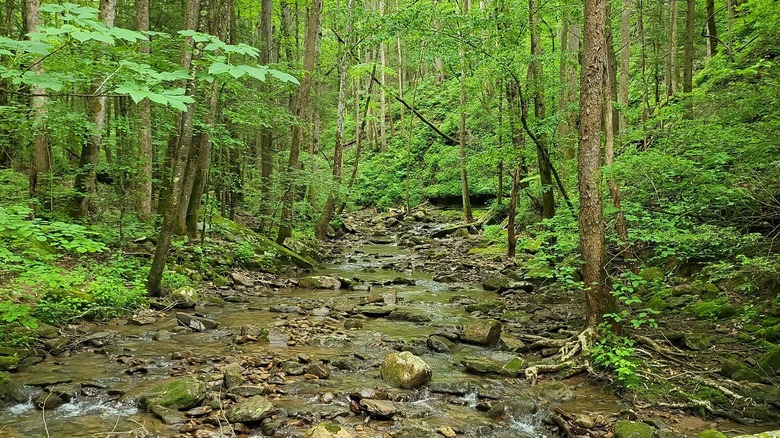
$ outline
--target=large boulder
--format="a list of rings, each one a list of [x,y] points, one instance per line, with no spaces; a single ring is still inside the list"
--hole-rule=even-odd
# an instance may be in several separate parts
[[[307,438],[351,438],[354,436],[343,427],[332,423],[326,422],[313,427],[307,431],[304,437]]]
[[[206,388],[205,384],[191,378],[174,378],[163,382],[155,387],[150,391],[140,397],[139,402],[142,407],[147,408],[153,405],[158,405],[166,408],[182,410],[192,408],[199,405],[205,397],[206,393]]]
[[[198,304],[199,300],[199,296],[197,291],[192,287],[188,286],[184,286],[174,290],[169,297],[177,303],[175,307],[189,309],[194,308]]]
[[[500,339],[502,327],[500,322],[493,320],[488,320],[486,321],[478,321],[465,325],[460,337],[462,341],[473,344],[488,346],[493,346],[497,345]]]
[[[402,388],[418,388],[429,382],[432,376],[432,372],[429,366],[420,358],[409,352],[402,352],[398,353],[392,353],[385,357],[381,367],[381,376],[386,381]]]
[[[274,406],[268,399],[262,396],[254,396],[238,403],[230,408],[224,413],[227,420],[233,423],[237,422],[248,423],[261,421],[273,415],[274,413]]]
[[[614,438],[653,438],[653,430],[651,426],[641,422],[625,420],[618,420],[613,427]]]
[[[769,431],[751,435],[743,435],[737,436],[734,438],[780,438],[780,430],[777,430],[773,431]]]
[[[302,277],[298,282],[299,287],[307,289],[337,289],[341,288],[341,282],[338,278],[331,276],[309,276],[305,277]]]

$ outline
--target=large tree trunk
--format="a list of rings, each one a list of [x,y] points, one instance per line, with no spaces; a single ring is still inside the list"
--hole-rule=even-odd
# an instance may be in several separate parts
[[[74,183],[74,195],[71,201],[71,213],[74,217],[79,218],[87,215],[89,210],[93,207],[90,197],[95,193],[95,167],[99,160],[99,156],[106,116],[106,97],[101,94],[100,88],[105,82],[102,77],[94,80],[89,95],[99,95],[93,98],[88,98],[88,111],[94,130],[88,141],[83,143],[79,166]],[[117,0],[100,0],[99,17],[108,27],[113,27],[116,14]]]
[[[621,107],[619,113],[619,121],[618,132],[625,132],[627,128],[627,123],[626,112],[628,111],[629,99],[629,83],[631,46],[630,41],[631,0],[622,0],[621,20],[620,31],[620,41],[621,45],[620,52],[620,75],[617,100]]]
[[[542,52],[540,39],[539,16],[539,3],[535,0],[529,0],[529,18],[531,62],[530,66],[531,80],[533,91],[532,95],[534,103],[534,115],[538,124],[543,124],[546,114],[544,72],[541,60]],[[539,143],[537,149],[537,154],[542,197],[543,217],[548,219],[555,216],[555,204],[551,164],[549,160],[548,141],[546,133],[540,133],[538,137]]]
[[[579,156],[578,161],[580,209],[579,218],[580,244],[584,262],[583,277],[586,289],[586,320],[589,327],[595,328],[601,323],[604,314],[611,308],[612,298],[608,287],[604,270],[605,252],[603,215],[601,193],[600,143],[602,82],[605,74],[604,67],[606,59],[605,48],[606,0],[585,0],[583,48],[581,78],[579,144]]]
[[[48,130],[46,126],[47,111],[46,102],[47,92],[45,88],[32,87],[31,109],[34,131],[35,129],[33,157],[29,178],[29,189],[30,197],[37,197],[42,205],[47,205],[44,198],[46,189],[48,187],[51,170],[51,163]],[[28,33],[37,32],[40,22],[40,0],[25,0],[25,26]],[[30,67],[30,71],[36,74],[43,74],[43,69],[41,62]]]
[[[610,86],[608,78],[604,82],[604,101],[602,117],[604,121],[604,131],[605,145],[604,149],[605,165],[609,167],[614,164],[615,146],[615,130],[612,125],[614,120],[611,116],[612,112],[612,87]],[[612,173],[607,179],[607,183],[613,204],[617,211],[615,228],[619,238],[624,244],[628,240],[626,219],[622,211],[620,191]],[[606,49],[609,50],[609,45]]]
[[[715,55],[717,47],[717,29],[715,19],[715,7],[714,0],[706,0],[706,11],[707,15],[706,26],[707,57],[711,57]]]
[[[151,103],[148,99],[144,99],[137,106],[139,116],[138,137],[138,156],[139,164],[136,177],[137,202],[136,207],[139,218],[142,222],[147,222],[151,219],[152,203],[152,186],[153,158],[152,125]],[[150,27],[149,14],[149,0],[135,0],[136,24],[136,29],[141,32],[148,31]],[[146,59],[150,52],[148,43],[140,43],[137,51]]]
[[[320,25],[320,15],[322,7],[322,0],[312,0],[304,44],[304,66],[305,74],[300,86],[295,113],[299,121],[303,120],[308,108],[310,94],[316,54],[316,46]],[[276,241],[281,244],[292,235],[293,225],[294,204],[296,187],[294,175],[298,167],[303,130],[299,123],[293,126],[289,157],[288,161],[285,188],[280,226]]]
[[[159,234],[151,268],[147,280],[147,291],[152,296],[158,296],[162,295],[161,284],[164,270],[176,222],[189,149],[192,138],[194,104],[189,104],[184,114],[178,119],[177,128],[178,132],[172,136],[170,141],[173,148],[171,156],[172,168],[169,195],[169,200],[164,201],[163,220]],[[197,30],[198,19],[200,10],[200,0],[188,0],[185,15],[185,29]],[[192,53],[194,46],[193,38],[186,38],[186,44],[181,61],[182,67],[189,72],[192,65]],[[194,96],[196,83],[193,79],[187,82],[185,94],[189,96]]]

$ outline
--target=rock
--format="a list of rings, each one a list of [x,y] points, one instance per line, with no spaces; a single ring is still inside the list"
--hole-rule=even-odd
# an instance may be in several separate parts
[[[47,391],[57,396],[66,402],[68,402],[75,398],[80,392],[82,388],[81,383],[72,382],[70,383],[62,383],[53,385],[47,388]]]
[[[460,350],[460,346],[445,338],[437,335],[433,335],[428,338],[427,343],[428,348],[433,351],[441,353],[445,353],[449,354]]]
[[[392,353],[386,356],[381,366],[381,376],[386,381],[402,388],[418,388],[424,385],[430,381],[432,374],[430,367],[423,360],[409,352],[402,352],[398,353]]]
[[[163,382],[155,387],[150,391],[139,398],[139,402],[142,407],[147,408],[153,405],[157,405],[168,408],[181,410],[188,409],[198,406],[203,400],[206,394],[206,389],[205,384],[191,378],[174,378]]]
[[[500,374],[510,376],[515,376],[527,367],[526,362],[522,357],[516,357],[507,362],[500,370]]]
[[[148,407],[148,410],[156,415],[162,419],[163,423],[171,425],[172,424],[179,424],[184,423],[187,421],[184,415],[178,411],[174,409],[167,408],[159,405],[152,405]]]
[[[27,398],[21,390],[21,385],[17,382],[12,381],[6,373],[0,371],[0,401],[11,401],[19,403],[26,402]]]
[[[521,398],[509,401],[501,401],[495,404],[487,413],[488,417],[496,419],[506,419],[513,418],[520,419],[530,417],[538,411],[538,405],[536,401],[530,398]]]
[[[4,371],[15,370],[20,361],[20,358],[15,356],[0,356],[0,371]]]
[[[220,325],[217,322],[206,318],[190,315],[186,313],[176,313],[176,318],[179,324],[183,326],[188,327],[196,331],[203,331],[216,328]]]
[[[193,287],[185,286],[174,290],[170,296],[172,300],[176,301],[176,306],[174,307],[189,309],[193,308],[199,303],[199,296],[197,292]],[[143,322],[143,319],[150,318],[148,317],[139,316],[133,320],[141,320],[138,322]],[[153,317],[151,321],[155,321]]]
[[[749,368],[741,368],[732,375],[732,379],[736,381],[747,381],[757,383],[763,383],[766,379],[766,372],[759,371]]]
[[[66,337],[62,336],[60,337],[51,339],[47,339],[43,342],[45,350],[56,356],[61,354],[65,351],[70,347],[70,340]]]
[[[46,410],[46,411],[55,409],[65,404],[65,400],[64,400],[55,394],[51,393],[41,393],[35,397],[32,401],[33,405],[38,409]]]
[[[45,323],[39,322],[36,331],[37,336],[43,339],[54,339],[60,337],[59,330],[55,327]]]
[[[377,419],[388,419],[393,417],[398,411],[395,405],[392,401],[371,399],[360,399],[360,407],[370,416]]]
[[[640,270],[639,275],[641,277],[645,280],[649,282],[657,281],[663,280],[665,276],[663,270],[659,267],[647,267]]]
[[[446,438],[455,438],[457,435],[453,428],[449,426],[442,426],[437,429],[436,432],[442,435]]]
[[[501,365],[487,358],[475,356],[469,356],[464,358],[461,362],[468,372],[475,374],[498,374],[501,370]]]
[[[304,438],[351,438],[354,436],[343,427],[329,422],[327,423],[322,423],[308,430],[304,436]]]
[[[308,277],[303,277],[298,280],[298,286],[302,288],[309,289],[337,289],[341,288],[341,282],[338,278],[330,276],[306,276]]]
[[[303,313],[303,309],[299,306],[286,304],[275,305],[270,307],[270,312],[277,313]]]
[[[403,321],[417,323],[424,323],[429,322],[432,320],[431,316],[418,310],[414,309],[396,309],[391,312],[388,316],[389,320]]]
[[[734,437],[735,438],[780,438],[780,430],[773,430],[775,431],[771,431],[763,432],[758,434],[750,435],[742,435]]]
[[[201,406],[189,410],[185,413],[187,417],[201,417],[209,414],[214,411],[212,410],[214,409],[209,406]]]
[[[552,403],[559,403],[571,400],[574,398],[574,394],[571,388],[563,382],[555,381],[551,381],[544,385],[540,390],[540,395],[546,400]]]
[[[344,320],[344,328],[347,329],[359,329],[363,327],[363,321],[360,319],[353,318],[349,318]]]
[[[740,360],[732,358],[727,358],[722,362],[720,373],[727,377],[731,377],[741,369],[745,366],[743,364]]]
[[[362,306],[357,310],[364,315],[370,317],[384,317],[389,315],[395,309],[394,306]]]
[[[526,352],[527,348],[526,344],[522,341],[511,336],[503,332],[500,337],[499,344],[500,349],[504,351],[517,352]]]
[[[614,438],[653,438],[653,430],[651,426],[641,422],[625,420],[618,420],[613,426]]]
[[[660,430],[656,430],[655,433],[655,438],[685,438],[685,436],[671,429],[662,429]]]
[[[250,287],[254,286],[254,282],[251,278],[244,274],[237,272],[230,272],[230,276],[232,279],[234,284],[239,285],[246,287]]]
[[[575,417],[574,424],[577,426],[586,429],[592,429],[595,424],[593,420],[589,415],[585,414],[580,414]]]
[[[227,365],[223,369],[224,378],[223,381],[224,387],[229,390],[230,389],[238,386],[243,385],[244,381],[243,375],[244,369],[239,363],[232,363]]]
[[[228,389],[227,394],[233,395],[246,398],[261,395],[266,395],[271,392],[270,388],[262,386],[246,385],[242,385]]]
[[[306,373],[316,376],[319,379],[326,379],[330,377],[331,371],[329,366],[325,364],[321,363],[315,363],[310,365],[306,369]]]
[[[461,340],[468,343],[487,346],[493,346],[497,345],[501,335],[502,326],[498,321],[490,320],[485,321],[477,321],[469,324],[464,327],[463,331],[460,335]]]
[[[288,375],[292,376],[296,376],[305,374],[305,370],[304,366],[299,363],[295,361],[284,361],[281,367],[283,372]]]
[[[768,373],[774,373],[774,375],[780,375],[780,345],[771,348],[760,358],[759,363],[760,367]]]
[[[498,300],[494,300],[490,301],[486,301],[468,305],[464,308],[468,313],[475,312],[479,312],[487,314],[493,312],[500,312],[506,309],[506,307],[502,301]]]
[[[166,330],[158,330],[152,335],[152,339],[155,341],[167,341],[171,339],[172,338],[172,334],[170,331]]]
[[[711,343],[710,339],[707,335],[698,333],[686,335],[683,341],[684,345],[688,348],[695,351],[699,351],[708,349],[711,347]]]
[[[274,406],[269,400],[262,396],[254,396],[236,404],[228,409],[225,413],[226,419],[231,422],[240,422],[244,423],[261,421],[273,415],[274,411]]]
[[[699,433],[698,438],[727,438],[727,436],[723,433],[715,430],[709,429],[711,430],[706,430]]]
[[[466,395],[471,389],[470,384],[466,381],[459,381],[455,382],[447,383],[442,383],[432,382],[428,388],[431,393],[436,393],[460,396]]]
[[[511,281],[511,279],[507,277],[492,277],[488,278],[484,281],[482,285],[484,290],[489,291],[503,292],[510,289],[509,285]]]

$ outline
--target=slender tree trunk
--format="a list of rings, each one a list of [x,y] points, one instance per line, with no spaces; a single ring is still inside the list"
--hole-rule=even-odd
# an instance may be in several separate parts
[[[387,149],[387,104],[386,93],[383,87],[379,89],[380,96],[379,137],[380,151],[385,152]],[[386,84],[386,69],[387,63],[386,58],[385,41],[380,41],[379,46],[379,54],[381,69],[380,75],[382,83]],[[385,0],[378,0],[378,10],[377,12],[380,17],[385,15]]]
[[[608,2],[606,17],[606,54],[607,58],[606,69],[608,84],[610,88],[610,98],[613,99],[618,95],[617,80],[617,75],[618,63],[615,54],[615,48],[612,27],[612,9]],[[611,124],[614,136],[619,135],[619,122],[620,114],[613,106],[610,102],[612,123]]]
[[[299,121],[303,119],[308,108],[310,94],[316,54],[316,45],[320,24],[320,14],[322,7],[322,0],[312,0],[304,45],[304,66],[305,74],[300,86],[295,113]],[[298,167],[302,132],[301,124],[295,124],[293,128],[288,162],[284,197],[283,202],[281,222],[276,241],[282,245],[287,238],[292,237],[293,223],[293,206],[295,198],[296,185],[294,175]]]
[[[612,300],[604,271],[605,256],[603,215],[601,194],[600,143],[601,113],[600,107],[606,57],[605,50],[606,0],[585,0],[583,48],[581,78],[579,144],[579,155],[578,162],[580,211],[579,215],[580,245],[584,262],[583,277],[586,289],[586,319],[588,327],[595,328],[602,322],[603,316],[612,306]]]
[[[629,104],[629,81],[630,67],[631,43],[630,39],[631,11],[631,0],[622,0],[620,35],[620,75],[618,95],[618,102],[621,107],[619,113],[619,122],[618,131],[622,133],[626,131],[627,127],[627,121],[626,114]]]
[[[265,232],[270,226],[273,209],[272,177],[273,171],[273,138],[271,129],[267,127],[262,127],[259,136],[261,163],[261,191],[263,203],[261,223],[260,225],[261,231]],[[262,0],[262,8],[260,18],[260,34],[261,42],[260,63],[266,65],[270,62],[273,39],[272,28],[272,0]],[[261,85],[261,93],[268,87]]]
[[[136,106],[139,115],[138,138],[138,156],[139,164],[136,179],[136,186],[137,192],[136,207],[139,218],[142,222],[147,222],[151,219],[152,202],[153,143],[152,138],[152,118],[151,101],[145,99]],[[136,30],[143,32],[148,31],[150,27],[149,12],[149,0],[135,0]],[[137,48],[142,57],[148,57],[150,52],[148,43],[143,42]]]
[[[47,93],[46,88],[32,87],[31,109],[33,125],[35,132],[32,164],[29,177],[29,192],[31,198],[37,198],[42,205],[47,205],[44,197],[48,188],[51,171],[51,163],[48,130],[46,126],[47,111],[46,102]],[[37,32],[40,22],[40,0],[25,0],[25,26],[28,33]],[[43,74],[43,69],[41,62],[30,67],[30,71],[36,74]]]
[[[529,12],[530,48],[532,60],[530,64],[531,80],[533,91],[532,95],[534,103],[534,115],[538,124],[543,124],[546,117],[546,108],[544,86],[544,72],[541,60],[542,52],[540,39],[539,16],[539,5],[536,0],[529,0]],[[539,142],[537,154],[542,197],[543,217],[548,219],[555,216],[555,204],[553,182],[551,170],[551,164],[548,160],[549,155],[547,134],[541,132],[538,136]]]
[[[516,253],[517,238],[516,237],[516,224],[515,226],[517,204],[518,200],[520,184],[520,166],[518,161],[518,166],[514,169],[512,177],[512,188],[511,190],[508,214],[507,237],[507,256],[511,258],[515,257]]]
[[[692,92],[693,63],[694,51],[693,43],[694,39],[695,11],[695,0],[687,0],[686,25],[684,47],[683,74],[683,92],[687,94]],[[690,96],[685,96],[684,118],[688,119],[692,118],[692,105]]]
[[[677,54],[678,50],[677,41],[678,23],[678,5],[677,0],[670,0],[669,38],[668,41],[668,57],[666,85],[666,97],[674,95],[677,91],[678,85],[678,58]]]
[[[173,164],[169,200],[165,204],[165,208],[163,212],[163,220],[159,234],[151,268],[147,280],[147,291],[152,296],[158,296],[162,294],[161,286],[163,274],[176,222],[181,191],[183,186],[184,174],[190,145],[192,138],[194,104],[189,104],[177,127],[179,132],[172,137],[173,151],[171,163]],[[187,0],[185,16],[185,29],[196,30],[200,11],[200,2],[196,0]],[[186,38],[186,46],[182,56],[181,63],[185,70],[190,71],[192,64],[192,53],[194,46],[193,38]],[[194,79],[187,82],[185,94],[192,97],[196,92]]]
[[[607,77],[604,82],[604,101],[602,118],[604,121],[604,130],[605,146],[604,150],[605,160],[605,165],[608,167],[614,165],[615,145],[615,131],[612,125],[614,120],[612,116],[612,88]],[[627,229],[627,225],[625,217],[622,211],[620,194],[618,186],[612,173],[607,179],[608,188],[612,199],[613,205],[617,210],[615,228],[619,238],[624,243],[628,241]],[[609,44],[606,49],[609,50]]]
[[[577,113],[573,108],[577,101],[578,83],[577,68],[580,45],[581,28],[577,20],[564,21],[564,29],[562,37],[560,81],[565,85],[560,98],[559,110],[566,116],[561,117],[558,127],[558,137],[563,139],[564,149],[564,158],[571,161],[575,156],[574,140],[569,141],[568,137],[576,130]]]
[[[706,26],[706,32],[707,56],[711,57],[715,55],[717,47],[717,29],[715,19],[715,5],[714,0],[706,0],[706,11],[707,15]]]
[[[473,215],[471,206],[466,165],[466,94],[467,64],[464,48],[462,44],[460,50],[461,66],[460,89],[460,110],[459,133],[459,155],[460,173],[464,219],[467,223],[474,222]],[[468,12],[466,4],[463,4],[462,15],[465,17]],[[460,24],[458,25],[458,35],[461,36]]]

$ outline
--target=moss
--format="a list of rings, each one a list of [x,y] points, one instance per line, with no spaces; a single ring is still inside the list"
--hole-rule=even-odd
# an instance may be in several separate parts
[[[197,406],[205,397],[205,393],[206,389],[204,383],[188,378],[175,378],[164,382],[157,386],[149,393],[142,396],[139,401],[142,407],[148,407],[152,405],[159,405],[167,408],[176,409],[188,409]]]
[[[649,300],[647,304],[648,307],[658,311],[662,311],[667,309],[669,306],[666,301],[662,298],[658,296],[656,296]]]
[[[653,431],[652,427],[644,423],[625,420],[618,420],[613,427],[613,431],[615,438],[653,438]]]
[[[694,306],[693,311],[700,319],[723,319],[731,317],[737,314],[738,310],[730,304],[722,304],[715,301],[704,301]]]
[[[506,246],[496,245],[492,245],[485,247],[474,247],[469,250],[469,254],[497,255],[501,255],[505,254],[507,250]]]
[[[492,311],[500,311],[506,308],[502,301],[496,300],[467,305],[465,309],[468,312],[473,312],[478,311],[484,313],[488,313]]]
[[[711,430],[706,430],[701,432],[698,436],[698,438],[727,438],[727,436],[721,432],[714,430],[709,429]]]
[[[639,272],[639,276],[645,280],[649,282],[658,281],[663,280],[665,276],[663,270],[659,267],[648,267],[643,269]]]
[[[768,373],[773,373],[776,375],[780,374],[780,346],[774,346],[759,360],[759,364],[762,370],[766,371]]]
[[[764,332],[764,336],[767,341],[771,342],[776,343],[780,342],[780,324],[779,324],[772,327],[766,328]]]
[[[10,370],[16,367],[21,359],[15,356],[0,356],[0,371],[5,371]]]

